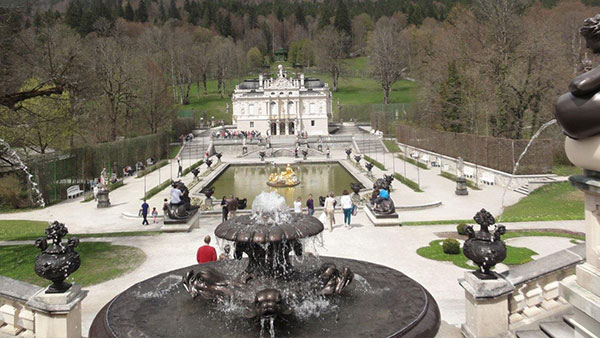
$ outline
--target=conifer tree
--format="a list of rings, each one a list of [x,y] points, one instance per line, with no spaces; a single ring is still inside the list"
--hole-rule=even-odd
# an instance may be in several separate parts
[[[306,28],[307,25],[305,16],[301,5],[298,5],[295,12],[296,22],[303,27]]]
[[[83,7],[80,0],[75,0],[70,2],[65,15],[65,23],[73,29],[78,30],[83,13]]]
[[[124,18],[128,21],[134,21],[134,19],[135,17],[133,8],[130,2],[128,1],[125,8],[124,14]]]
[[[176,5],[175,0],[171,0],[169,8],[168,13],[169,18],[177,19],[181,19],[179,12]]]
[[[136,14],[136,20],[143,23],[148,21],[148,13],[147,6],[145,0],[140,0],[140,1]]]
[[[164,23],[167,19],[167,16],[165,8],[163,3],[162,0],[161,0],[159,4],[160,21]]]
[[[343,31],[349,36],[351,36],[352,30],[351,25],[351,21],[349,15],[348,10],[343,0],[339,0],[337,4],[334,23],[334,27],[339,31]]]

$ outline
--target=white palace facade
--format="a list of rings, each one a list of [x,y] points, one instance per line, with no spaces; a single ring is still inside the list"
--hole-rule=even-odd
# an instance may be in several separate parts
[[[328,135],[328,122],[332,112],[332,96],[327,84],[318,79],[310,78],[304,78],[304,74],[300,74],[298,78],[288,78],[284,72],[280,64],[277,78],[265,78],[261,75],[256,79],[247,80],[236,86],[232,99],[232,119],[238,130],[243,131],[256,130],[264,134],[277,135],[296,135],[304,131],[309,135]]]

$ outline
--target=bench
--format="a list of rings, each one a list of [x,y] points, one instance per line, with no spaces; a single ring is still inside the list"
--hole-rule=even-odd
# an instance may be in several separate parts
[[[410,157],[414,159],[418,159],[418,152],[416,151],[414,151],[410,153]]]
[[[481,182],[485,184],[492,185],[496,184],[495,183],[495,177],[494,175],[490,173],[484,172],[481,177]]]
[[[77,185],[73,185],[75,186],[69,186],[71,187],[67,188],[67,198],[70,199],[70,198],[74,198],[84,193],[84,191],[80,189],[81,188]]]
[[[435,159],[430,163],[432,167],[441,167],[441,159],[439,157],[435,157],[437,158]]]
[[[464,167],[463,173],[465,178],[473,178],[474,174],[474,169],[471,167]]]
[[[424,162],[425,164],[429,164],[430,160],[430,156],[426,154],[424,154],[423,156],[422,154],[421,161]]]

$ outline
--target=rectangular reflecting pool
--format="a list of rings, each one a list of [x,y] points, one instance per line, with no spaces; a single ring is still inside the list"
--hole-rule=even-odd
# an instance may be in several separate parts
[[[248,209],[250,209],[255,196],[264,191],[276,191],[286,199],[288,205],[293,206],[293,202],[298,196],[302,197],[304,208],[307,195],[312,193],[316,208],[318,204],[318,196],[324,196],[332,190],[336,196],[341,195],[345,189],[351,193],[350,184],[358,182],[347,170],[337,163],[324,163],[322,164],[299,164],[291,165],[301,183],[295,187],[275,188],[267,185],[268,178],[271,173],[285,171],[285,166],[275,166],[271,164],[259,165],[230,165],[211,185],[216,189],[213,197],[220,200],[224,196],[228,196],[232,194],[238,198],[248,198]]]

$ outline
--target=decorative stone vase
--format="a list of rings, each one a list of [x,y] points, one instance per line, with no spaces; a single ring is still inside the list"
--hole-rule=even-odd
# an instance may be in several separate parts
[[[465,227],[465,232],[470,238],[464,242],[463,251],[465,256],[470,259],[479,266],[479,271],[473,272],[479,279],[497,279],[496,275],[491,272],[491,268],[505,259],[507,250],[505,244],[499,237],[507,232],[504,225],[496,225],[494,217],[485,209],[481,209],[473,218],[481,227],[479,232],[475,232],[472,226]],[[495,230],[493,233],[490,233],[488,227],[495,225]]]
[[[221,162],[222,153],[216,153],[215,157],[216,156],[219,162],[220,160]]]
[[[352,152],[352,150],[353,149],[350,148],[346,149],[347,158],[350,159],[350,156]]]
[[[462,177],[457,177],[456,180],[457,185],[456,187],[455,194],[457,195],[464,196],[468,195],[467,185],[467,181],[466,178]]]
[[[370,172],[371,174],[371,171],[374,165],[372,163],[368,162],[367,163],[365,166],[369,174]]]
[[[307,150],[303,150],[302,152],[303,156],[303,160],[307,160],[308,151]]]
[[[208,159],[206,160],[206,164],[208,168],[209,169],[210,169],[213,162],[211,161],[213,160]]]
[[[360,162],[362,158],[360,155],[355,155],[354,158],[358,166],[359,164],[360,166]]]
[[[42,252],[36,257],[34,269],[37,275],[45,279],[52,281],[54,283],[46,289],[46,293],[62,293],[66,291],[71,287],[71,283],[65,283],[64,280],[79,268],[81,261],[78,253],[74,249],[79,243],[78,238],[70,238],[65,246],[62,242],[62,238],[69,232],[64,224],[55,221],[48,226],[45,232],[46,236],[37,239],[35,243],[36,247],[40,248]],[[52,244],[48,245],[48,240],[52,240]]]
[[[111,206],[110,200],[109,197],[109,190],[107,189],[100,189],[97,194],[97,208],[106,208]]]
[[[259,154],[261,161],[265,161],[264,160],[266,153],[264,151],[260,151]]]

